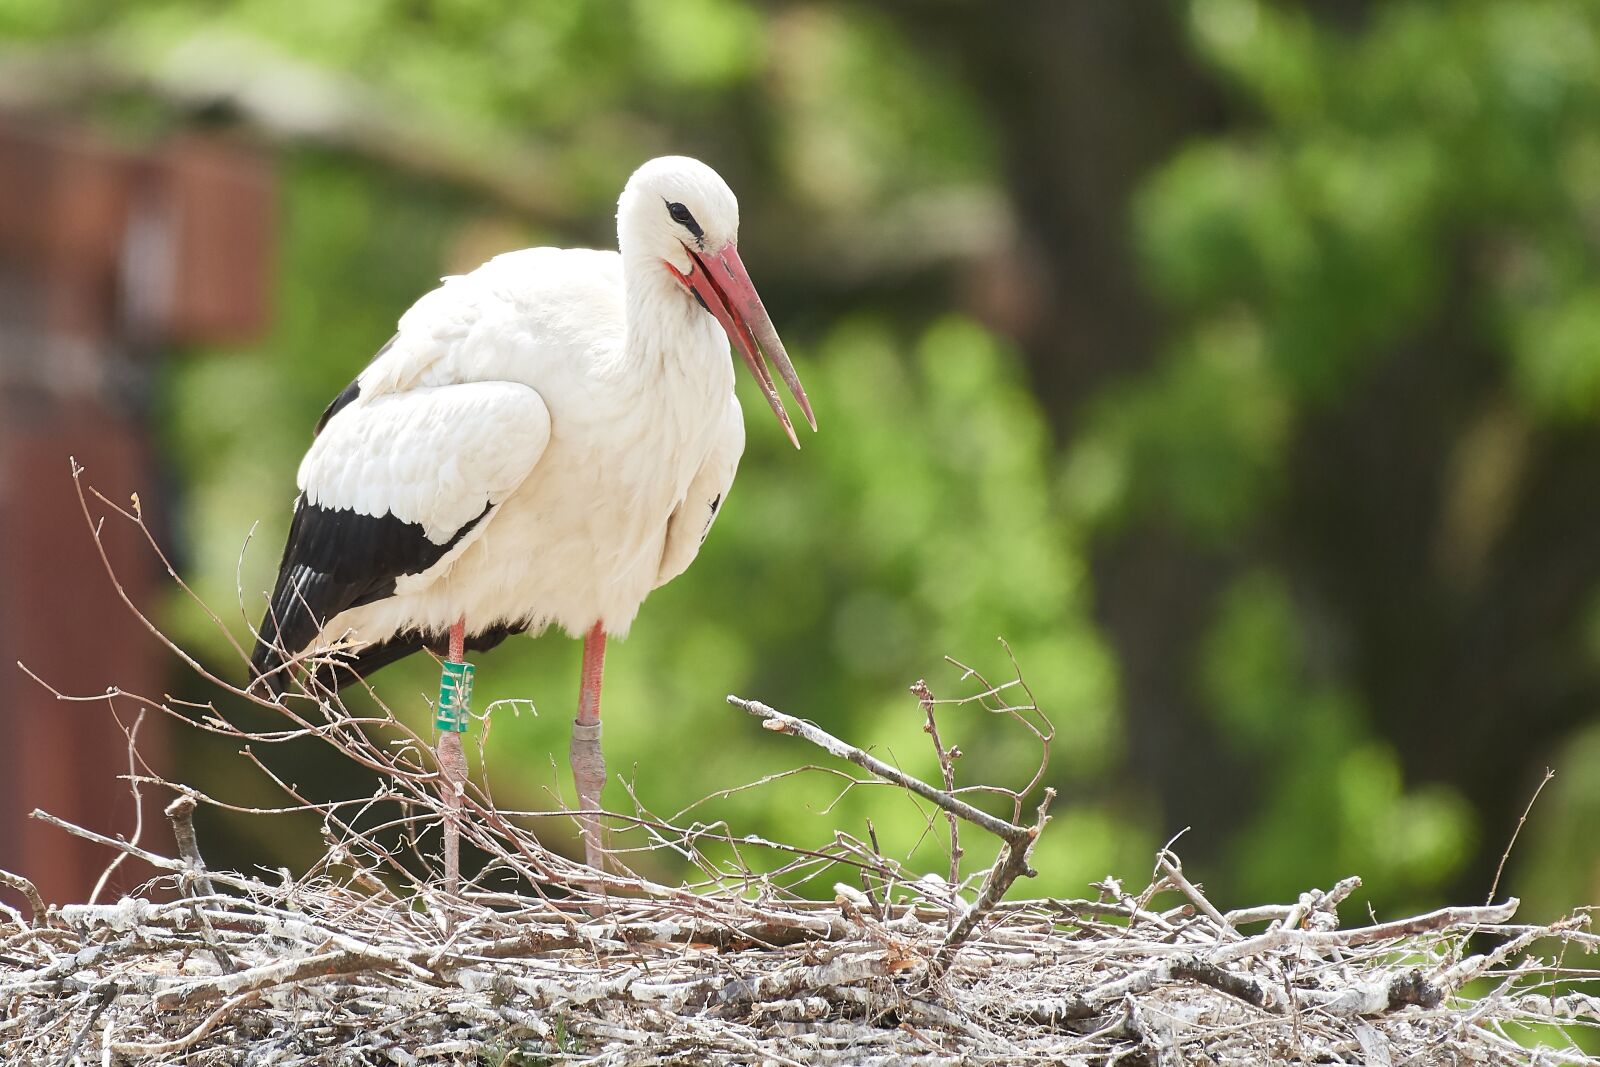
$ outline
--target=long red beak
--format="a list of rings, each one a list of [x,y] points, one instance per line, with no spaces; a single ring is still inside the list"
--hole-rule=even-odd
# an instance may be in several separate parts
[[[719,253],[714,255],[687,248],[695,264],[687,277],[668,264],[668,268],[718,320],[742,356],[792,443],[798,448],[799,441],[765,360],[770,357],[794,397],[812,430],[816,431],[816,420],[806,393],[763,304],[740,259],[734,244],[730,243]]]

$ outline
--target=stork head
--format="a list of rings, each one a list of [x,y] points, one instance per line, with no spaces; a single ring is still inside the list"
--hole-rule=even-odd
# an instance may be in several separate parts
[[[789,388],[812,430],[817,429],[814,414],[797,374],[739,256],[736,245],[739,218],[737,198],[713,169],[689,157],[655,158],[637,169],[626,185],[618,207],[619,245],[630,260],[641,253],[644,260],[656,260],[682,290],[684,300],[694,300],[720,323],[751,372],[795,447],[799,442],[766,362],[770,358]]]

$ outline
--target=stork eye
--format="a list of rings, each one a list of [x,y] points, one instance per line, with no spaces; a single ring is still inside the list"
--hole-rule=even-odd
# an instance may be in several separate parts
[[[681,203],[673,202],[667,204],[670,217],[677,223],[686,227],[697,239],[703,235],[703,231],[687,207]]]

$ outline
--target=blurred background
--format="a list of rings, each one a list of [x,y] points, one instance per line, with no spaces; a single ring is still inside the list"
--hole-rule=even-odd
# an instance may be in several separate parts
[[[220,699],[120,606],[77,505],[65,457],[119,505],[131,495],[181,575],[243,642],[276,569],[299,459],[316,417],[438,277],[529,244],[614,246],[614,201],[631,169],[654,154],[689,153],[713,164],[741,196],[743,255],[812,393],[822,430],[794,454],[749,391],[750,444],[730,503],[690,572],[652,597],[608,662],[606,747],[611,764],[658,813],[813,758],[723,703],[734,692],[800,714],[929,778],[938,772],[907,685],[923,676],[941,698],[973,692],[946,654],[1004,681],[1015,662],[1058,731],[1047,777],[1062,792],[1030,891],[1077,896],[1108,872],[1144,884],[1155,848],[1188,826],[1178,850],[1219,903],[1261,903],[1358,872],[1379,911],[1481,898],[1544,768],[1555,769],[1500,882],[1541,919],[1600,898],[1600,6],[1580,0],[1149,0],[898,0],[889,3],[247,0],[239,3],[0,0],[0,725],[0,866],[32,872],[55,899],[82,898],[104,858],[23,817],[33,806],[130,834],[125,735],[138,709],[127,697],[67,705],[10,665],[17,658],[62,691]],[[479,656],[478,705],[505,699],[486,752],[501,804],[547,808],[570,789],[564,751],[577,686],[578,644],[555,634]],[[873,823],[888,847],[941,871],[943,840],[907,802],[814,775],[738,794],[697,814],[802,844]],[[206,666],[239,682],[243,662],[215,623],[175,590],[137,531],[112,517],[105,540],[125,591]],[[147,716],[140,737],[151,764],[239,804],[282,799],[229,744]],[[320,848],[314,822],[213,817],[200,835],[213,863],[293,865]],[[1037,746],[1005,721],[952,709],[962,781],[1027,782]],[[423,726],[437,668],[417,661],[378,674],[376,687]],[[316,796],[370,794],[371,783],[292,751],[269,756]],[[571,850],[571,828],[550,821],[551,844]]]

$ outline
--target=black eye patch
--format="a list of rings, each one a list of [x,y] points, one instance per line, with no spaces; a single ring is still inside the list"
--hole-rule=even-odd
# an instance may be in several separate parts
[[[673,202],[667,204],[669,215],[675,222],[686,227],[696,239],[703,237],[703,230],[694,218],[691,212],[681,203]]]

